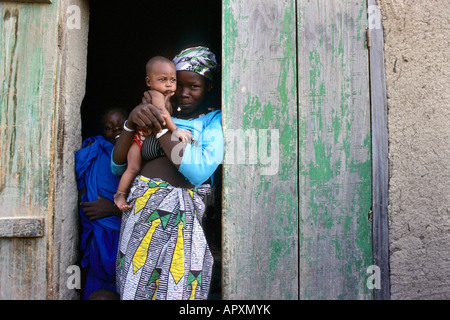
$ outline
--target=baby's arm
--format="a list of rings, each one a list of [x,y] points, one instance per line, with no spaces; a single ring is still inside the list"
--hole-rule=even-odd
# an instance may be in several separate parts
[[[166,96],[162,93],[158,91],[151,89],[149,91],[151,98],[152,104],[158,108],[161,111],[162,115],[166,122],[166,126],[172,133],[177,128],[173,121],[171,117],[171,112],[170,101],[169,103],[170,96]]]
[[[171,109],[171,105],[169,100],[170,96],[165,96],[161,93],[155,90],[149,90],[150,94],[152,98],[152,103],[161,110],[163,116],[165,120],[167,129],[173,134],[181,141],[185,143],[192,142],[193,138],[189,130],[179,129],[174,122],[169,112]]]
[[[174,132],[177,130],[177,127],[173,121],[172,116],[171,118],[170,114],[168,118],[165,118],[166,122],[166,126],[169,131],[173,133]]]

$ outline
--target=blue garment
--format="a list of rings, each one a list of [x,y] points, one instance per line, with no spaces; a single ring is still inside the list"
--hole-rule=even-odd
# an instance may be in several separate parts
[[[195,187],[203,184],[210,178],[212,179],[215,171],[222,162],[224,155],[224,139],[222,127],[222,114],[220,109],[209,113],[199,118],[185,120],[174,118],[174,123],[180,128],[190,130],[196,144],[188,144],[184,150],[183,157],[180,165],[179,170]]]
[[[82,227],[81,238],[81,245],[82,255],[81,266],[89,271],[88,272],[83,299],[87,299],[92,292],[98,289],[102,288],[116,291],[115,284],[115,266],[121,219],[115,216],[111,216],[104,218],[92,221],[88,219],[80,207],[80,214]],[[110,169],[111,154],[113,149],[113,144],[108,141],[102,136],[91,137],[83,141],[82,149],[77,151],[75,156],[78,191],[86,187],[86,192],[82,196],[81,201],[85,202],[98,200],[99,196],[113,201],[113,197],[116,192],[120,178],[112,173]]]
[[[210,178],[212,179],[215,171],[222,161],[224,154],[224,139],[221,120],[222,116],[221,110],[216,110],[198,118],[185,120],[185,119],[172,118],[178,128],[190,130],[193,137],[197,144],[188,144],[184,151],[179,170],[193,185],[198,186],[203,184]],[[126,170],[126,164],[119,165],[115,164],[111,157],[111,169],[114,174],[120,175]]]

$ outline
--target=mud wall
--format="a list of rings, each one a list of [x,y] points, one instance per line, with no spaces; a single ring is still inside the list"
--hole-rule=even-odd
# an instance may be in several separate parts
[[[379,0],[378,4],[383,16],[383,23],[385,42],[385,58],[388,106],[389,154],[390,175],[389,184],[389,226],[391,289],[391,299],[450,299],[450,258],[449,177],[450,158],[449,149],[450,141],[449,76],[450,2],[446,0]]]

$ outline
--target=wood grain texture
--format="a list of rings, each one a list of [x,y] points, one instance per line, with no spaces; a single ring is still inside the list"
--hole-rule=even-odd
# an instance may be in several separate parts
[[[355,0],[331,1],[320,0],[314,1],[298,1],[299,119],[299,161],[300,261],[300,299],[371,299],[371,294],[366,285],[366,270],[372,263],[371,224],[369,217],[371,206],[371,157],[370,108],[368,74],[368,58],[365,43],[365,35],[367,23],[367,1]]]
[[[53,126],[55,107],[55,100],[58,46],[57,48],[58,2],[48,5],[8,3],[2,2],[0,6],[0,129],[0,202],[2,206],[0,219],[25,219],[32,218],[45,219],[44,236],[36,238],[1,238],[0,243],[0,299],[46,299],[49,293],[47,288],[52,285],[48,270],[51,248],[49,240],[51,236],[52,206],[52,153],[54,137]]]
[[[225,150],[223,194],[223,299],[298,299],[298,279],[297,140],[296,58],[295,1],[224,0],[223,5],[223,120],[225,139]],[[268,162],[263,161],[263,154],[278,157],[278,162],[274,164],[276,170],[268,170]],[[247,135],[251,137],[247,143],[238,147],[238,139]],[[246,154],[246,161],[237,160],[237,154]],[[265,136],[269,146],[265,149]],[[247,155],[250,149],[255,152]]]
[[[0,55],[0,77],[1,81],[0,110],[0,203],[9,210],[1,210],[0,216],[37,216],[45,214],[48,205],[51,158],[52,124],[54,113],[54,101],[57,46],[51,40],[56,40],[57,31],[54,10],[52,6],[39,6],[9,4],[1,4],[0,37],[2,48]]]
[[[368,217],[371,205],[371,159],[370,114],[368,88],[368,58],[365,46],[366,2],[359,0],[326,1],[288,0],[223,0],[223,121],[226,144],[223,189],[223,295],[225,299],[351,299],[372,298],[366,286],[366,268],[372,264],[371,223]],[[0,218],[11,219],[38,217],[45,218],[44,237],[0,239],[0,299],[42,299],[55,297],[65,284],[54,285],[67,266],[58,264],[59,255],[65,254],[59,242],[65,235],[62,220],[55,212],[63,204],[65,194],[54,190],[58,178],[54,176],[66,163],[59,151],[67,151],[65,124],[64,109],[56,105],[58,62],[58,26],[60,1],[49,5],[0,3],[0,41],[2,49],[0,53],[0,201],[3,209]],[[249,140],[242,145],[242,136]]]
[[[44,218],[0,218],[0,238],[8,238],[31,237],[42,237],[44,234]]]

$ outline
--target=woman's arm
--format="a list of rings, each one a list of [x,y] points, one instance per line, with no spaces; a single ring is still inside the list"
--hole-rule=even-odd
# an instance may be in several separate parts
[[[113,162],[118,165],[126,164],[127,158],[127,154],[134,136],[137,126],[150,129],[154,132],[160,132],[165,125],[165,120],[163,115],[158,108],[147,102],[152,100],[146,97],[146,100],[142,103],[134,108],[130,113],[125,126],[132,131],[123,130],[114,147],[112,158]]]
[[[113,162],[118,165],[121,165],[126,163],[127,161],[127,157],[128,151],[131,145],[135,132],[135,131],[130,132],[124,129],[121,133],[120,136],[116,142],[114,146],[112,157]],[[125,125],[127,127],[130,129],[135,130],[136,126],[131,126],[131,122],[127,121]],[[133,129],[131,128],[129,127],[133,127]]]
[[[180,142],[178,138],[172,137],[172,134],[169,130],[167,133],[161,136],[158,140],[160,144],[163,149],[165,154],[169,160],[173,163],[176,168],[179,169],[186,145],[182,142]]]
[[[169,113],[165,112],[165,113],[152,104],[152,100],[150,92],[146,90],[142,99],[142,105],[147,105],[146,109],[143,106],[140,110],[136,110],[136,116],[151,129],[155,134],[161,132],[162,129],[166,128],[169,123],[176,127]],[[175,166],[178,169],[180,165],[182,156],[183,156],[183,151],[185,147],[185,144],[181,142],[176,138],[172,136],[171,132],[167,132],[158,139],[167,157]],[[173,150],[179,150],[178,154],[180,158],[179,160],[172,158]],[[171,118],[167,118],[167,124],[165,115]]]
[[[212,176],[217,168],[222,162],[224,154],[224,140],[221,122],[221,112],[212,112],[200,119],[194,120],[189,124],[193,130],[193,135],[196,143],[187,145],[179,142],[168,133],[158,139],[167,156],[177,168],[189,181],[192,185],[200,185],[204,183]],[[180,123],[180,126],[184,124]]]
[[[224,152],[224,142],[221,121],[221,113],[213,112],[209,126],[194,139],[198,140],[196,145],[182,143],[169,132],[159,137],[159,141],[167,157],[182,174],[194,185],[199,185],[206,181],[214,172],[222,161]],[[134,129],[139,126],[148,128],[155,133],[159,133],[166,125],[164,117],[158,108],[148,102],[149,94],[144,95],[142,104],[134,108],[130,114],[126,126],[130,129]],[[126,163],[126,157],[135,132],[129,132],[124,130],[116,143],[113,154],[113,162],[119,165]]]

